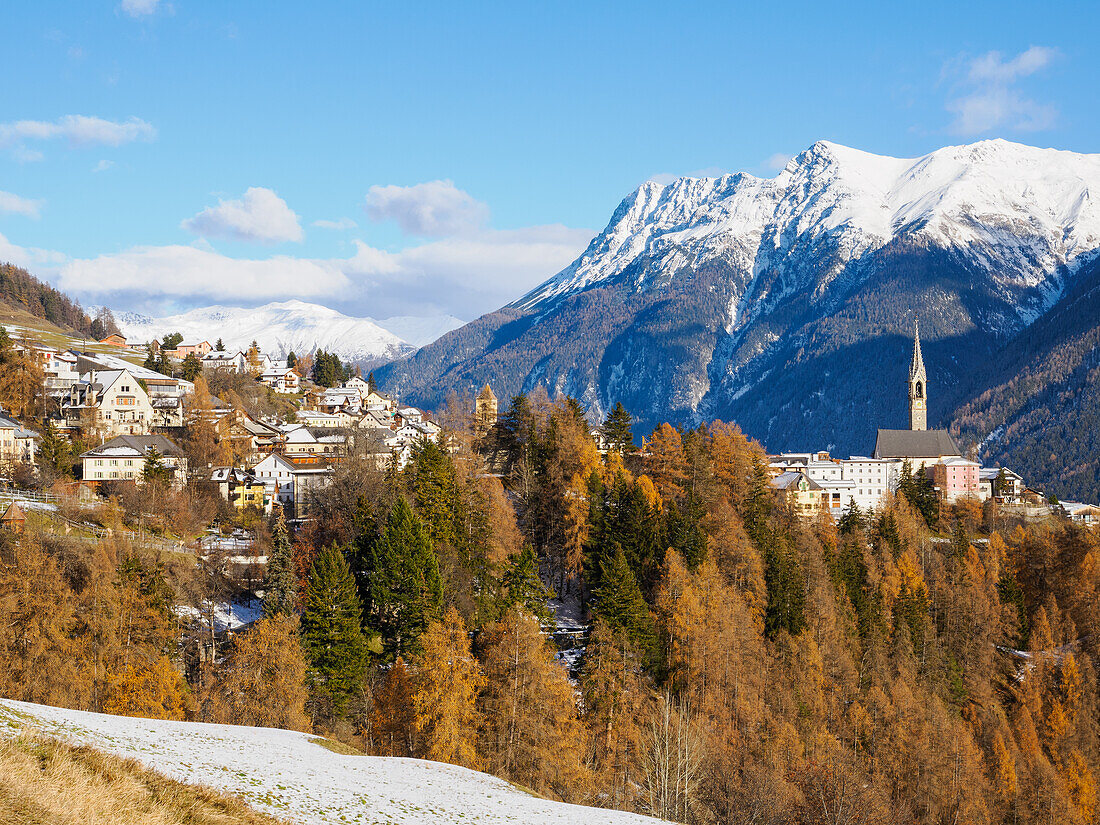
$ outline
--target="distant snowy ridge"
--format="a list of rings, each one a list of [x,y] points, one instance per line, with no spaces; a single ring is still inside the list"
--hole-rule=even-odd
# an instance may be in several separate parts
[[[25,728],[135,760],[178,781],[203,785],[240,796],[259,810],[305,825],[334,825],[356,822],[444,825],[459,822],[475,825],[504,825],[508,823],[545,823],[549,825],[586,825],[597,822],[613,825],[659,825],[659,820],[621,812],[548,801],[490,775],[450,765],[414,759],[340,755],[325,749],[308,734],[274,729],[143,719],[60,709],[4,699],[0,701],[0,737],[17,735]]]
[[[809,288],[819,295],[849,262],[902,237],[944,249],[963,249],[994,266],[1005,289],[1039,287],[1048,305],[1063,293],[1060,268],[1083,262],[1100,244],[1100,155],[1039,148],[991,139],[970,145],[946,147],[914,160],[886,157],[822,141],[796,156],[774,179],[761,179],[742,172],[714,178],[681,178],[666,185],[647,181],[621,203],[606,228],[573,264],[513,304],[523,309],[538,308],[592,286],[625,276],[638,288],[652,287],[653,277],[715,258],[739,265],[751,275],[742,299],[730,305],[729,328],[737,328],[784,295]],[[753,289],[752,275],[785,262],[785,269],[825,242],[834,250],[828,272],[793,272],[766,290]],[[1025,324],[1046,306],[1019,308]]]
[[[461,324],[461,320],[448,316],[437,318],[400,317],[391,319],[397,332],[372,319],[351,317],[326,307],[297,300],[292,300],[251,308],[211,306],[161,318],[153,318],[133,312],[117,313],[116,319],[123,334],[135,341],[154,340],[173,332],[180,332],[187,342],[208,340],[213,344],[220,337],[228,349],[246,349],[254,339],[264,352],[282,354],[292,351],[299,355],[321,349],[338,354],[342,359],[354,362],[381,362],[400,357]]]

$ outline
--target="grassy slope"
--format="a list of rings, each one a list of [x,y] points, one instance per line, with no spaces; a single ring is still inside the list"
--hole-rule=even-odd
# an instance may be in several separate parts
[[[143,359],[130,351],[92,341],[87,341],[77,333],[57,326],[46,320],[33,315],[25,310],[0,301],[0,324],[6,327],[14,340],[28,340],[33,343],[60,349],[81,348],[89,352],[109,354],[125,358],[139,365]]]
[[[209,789],[177,782],[148,769],[131,759],[121,759],[84,746],[75,746],[55,739],[26,736],[0,742],[0,822],[24,825],[82,825],[119,822],[153,825],[184,823],[195,825],[278,825],[279,820],[251,809],[241,800]]]
[[[450,765],[412,759],[392,759],[334,752],[307,734],[271,729],[127,718],[0,700],[0,741],[32,727],[47,735],[103,750],[118,757],[135,759],[145,766],[180,781],[212,787],[243,798],[258,809],[306,825],[335,825],[339,823],[400,823],[407,825],[542,823],[549,825],[643,825],[657,820],[620,812],[563,804],[536,797],[496,777]],[[142,821],[140,817],[110,821]]]

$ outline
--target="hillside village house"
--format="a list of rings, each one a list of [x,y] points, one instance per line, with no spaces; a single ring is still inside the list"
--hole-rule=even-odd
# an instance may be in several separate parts
[[[120,334],[114,333],[106,337],[98,342],[101,344],[123,348],[127,348],[127,339]]]
[[[116,370],[92,371],[84,375],[64,393],[60,401],[60,412],[68,427],[94,426],[108,437],[121,434],[134,435],[148,435],[154,419],[154,411],[148,395],[128,369]]]
[[[213,347],[207,340],[195,343],[180,343],[174,350],[167,352],[171,356],[181,360],[192,354],[201,359],[213,351]]]
[[[223,466],[214,468],[210,479],[218,488],[223,498],[239,510],[254,506],[259,509],[267,516],[273,512],[275,486],[257,479],[253,473],[243,469]]]
[[[271,368],[260,375],[260,381],[274,390],[277,394],[296,394],[300,388],[300,378],[295,369],[284,367]]]
[[[8,472],[15,465],[21,463],[31,465],[35,464],[36,448],[36,441],[40,438],[38,433],[25,427],[17,421],[8,417],[0,415],[0,471]]]
[[[143,474],[150,456],[159,454],[165,467],[172,471],[174,485],[181,485],[186,481],[187,462],[181,450],[173,443],[161,435],[120,435],[81,455],[84,482],[95,485],[107,481],[133,481],[140,484],[143,480]]]
[[[203,369],[210,369],[218,371],[238,373],[245,372],[247,368],[247,361],[243,352],[237,351],[233,352],[225,351],[211,351],[202,358]]]
[[[980,465],[976,462],[961,458],[948,458],[931,466],[930,476],[934,485],[940,493],[941,497],[948,502],[954,502],[963,497],[979,498],[979,475]]]
[[[331,480],[334,471],[330,466],[323,464],[296,464],[279,454],[273,452],[253,467],[251,472],[257,481],[268,485],[274,501],[295,511],[303,504],[311,491],[326,486]]]

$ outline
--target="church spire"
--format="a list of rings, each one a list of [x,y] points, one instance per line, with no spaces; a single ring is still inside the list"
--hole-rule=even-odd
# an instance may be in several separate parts
[[[914,325],[914,347],[908,382],[910,430],[927,430],[927,377],[922,354],[919,333],[919,322],[915,320]]]

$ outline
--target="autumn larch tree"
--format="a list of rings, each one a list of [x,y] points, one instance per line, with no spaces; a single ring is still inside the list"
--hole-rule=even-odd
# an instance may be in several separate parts
[[[485,719],[482,731],[482,755],[492,773],[528,786],[541,793],[549,793],[567,801],[584,797],[589,776],[583,766],[584,733],[578,718],[572,687],[563,668],[555,662],[553,652],[534,617],[512,609],[501,620],[484,631],[481,659],[486,679],[479,704]]]
[[[484,683],[480,667],[470,650],[470,641],[465,625],[457,611],[452,606],[441,621],[433,621],[421,637],[422,652],[418,658],[413,701],[420,753],[424,758],[479,769],[481,761],[477,751],[477,739],[481,718],[477,705],[477,695]]]

